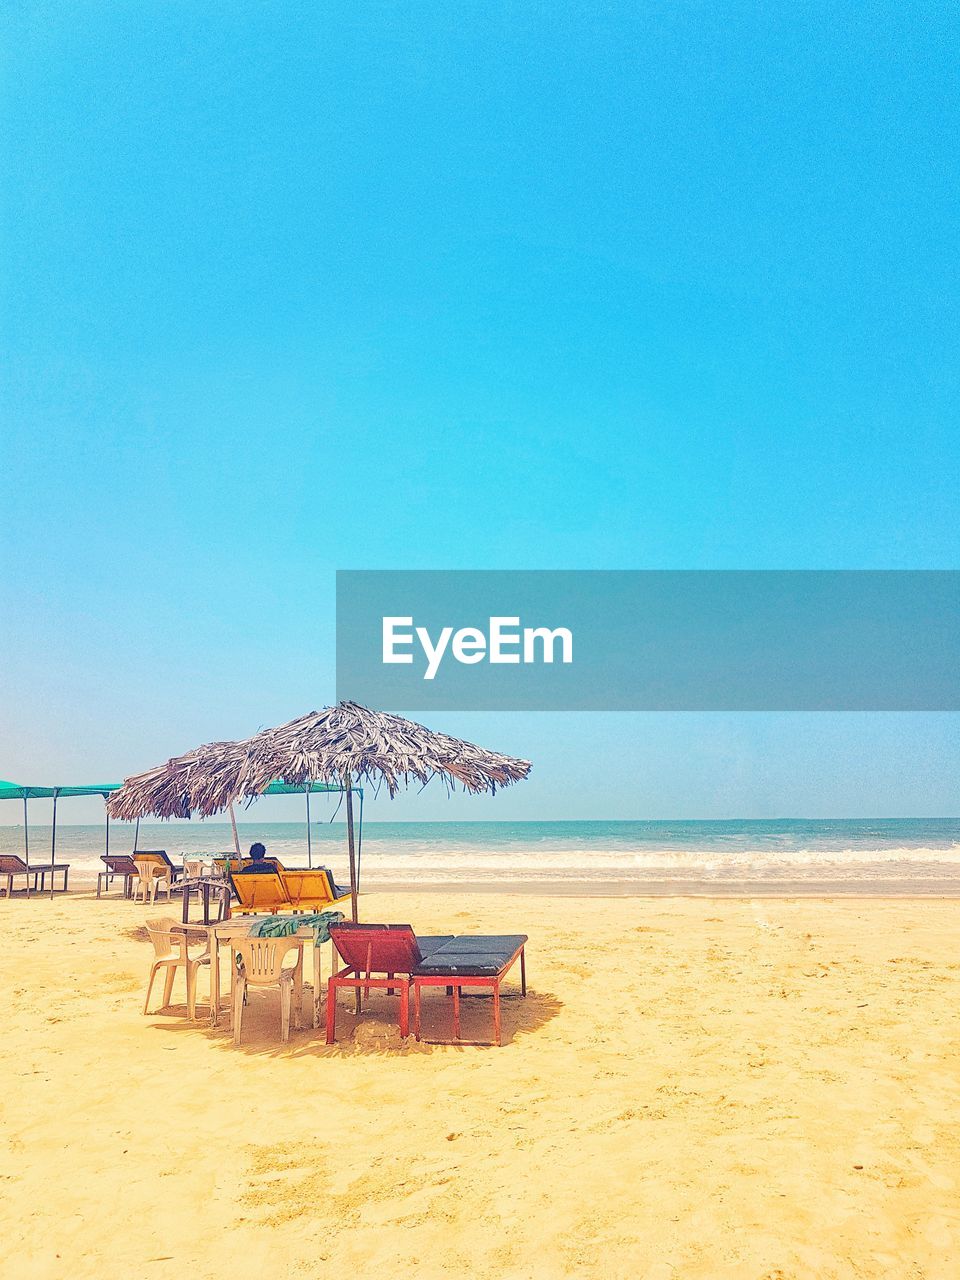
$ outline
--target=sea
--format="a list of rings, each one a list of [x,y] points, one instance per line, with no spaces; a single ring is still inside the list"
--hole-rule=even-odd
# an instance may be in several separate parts
[[[960,892],[960,819],[791,819],[683,821],[365,822],[361,845],[361,887],[436,887],[462,885],[518,889],[548,887],[599,892],[734,892],[740,889],[815,891]],[[305,823],[243,823],[238,827],[243,850],[256,840],[289,866],[329,866],[341,882],[347,875],[346,830],[342,822],[312,824],[309,848]],[[210,821],[193,823],[142,823],[139,830],[139,849],[165,849],[176,862],[181,856],[231,851],[233,842],[230,824]],[[57,825],[57,860],[70,862],[73,882],[82,884],[100,870],[105,843],[104,826]],[[31,861],[49,861],[51,829],[38,824],[29,828]],[[135,826],[113,823],[110,832],[110,852],[132,852]],[[0,827],[0,852],[23,853],[23,827]]]

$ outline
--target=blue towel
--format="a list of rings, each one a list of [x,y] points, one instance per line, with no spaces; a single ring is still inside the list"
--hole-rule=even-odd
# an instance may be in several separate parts
[[[344,913],[337,911],[328,912],[278,915],[267,916],[255,922],[250,931],[250,937],[286,937],[296,933],[303,925],[314,928],[315,945],[319,946],[330,940],[329,926],[344,919]]]

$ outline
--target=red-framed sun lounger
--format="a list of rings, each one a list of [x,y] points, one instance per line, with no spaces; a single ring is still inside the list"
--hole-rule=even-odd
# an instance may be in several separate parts
[[[414,997],[414,1027],[416,1040],[420,1040],[421,1020],[421,995],[423,987],[444,987],[451,989],[453,998],[453,1026],[455,1040],[461,1039],[460,1012],[460,996],[463,988],[488,989],[492,992],[495,1044],[501,1046],[500,988],[504,978],[516,962],[520,962],[521,995],[526,996],[525,947],[527,935],[496,935],[498,936],[455,937],[429,955],[415,968],[411,975]]]
[[[328,986],[326,1039],[328,1044],[334,1043],[336,1036],[336,994],[339,988],[352,988],[364,994],[371,989],[385,988],[390,995],[395,989],[400,995],[399,1023],[401,1035],[405,1038],[409,1035],[409,975],[414,968],[443,945],[454,940],[451,935],[418,937],[409,924],[358,924],[344,922],[330,926],[330,937],[346,966],[329,977]]]

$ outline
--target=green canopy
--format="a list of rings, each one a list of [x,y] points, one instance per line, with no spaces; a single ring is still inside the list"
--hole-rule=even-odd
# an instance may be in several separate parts
[[[0,799],[14,799],[18,800],[35,798],[74,797],[100,795],[104,797],[120,789],[121,783],[52,786],[26,785],[0,779]],[[273,781],[262,794],[269,795],[332,792],[336,793],[342,791],[341,785],[322,782],[298,784],[288,784],[281,781]]]
[[[121,783],[50,786],[22,784],[0,779],[0,800],[20,800],[24,807],[24,858],[29,869],[30,853],[27,820],[27,800],[45,798],[53,800],[53,823],[51,837],[51,863],[55,860],[56,846],[56,810],[57,800],[64,797],[102,796],[105,801],[108,795],[121,789]],[[308,863],[312,866],[312,853],[309,799],[311,793],[342,793],[342,785],[317,781],[291,785],[275,779],[260,794],[269,795],[306,794]],[[106,816],[106,848],[109,853],[109,811]],[[231,808],[231,819],[238,851],[239,847],[235,822]],[[51,898],[53,894],[54,877],[51,871]],[[356,788],[360,795],[362,823],[362,789]],[[28,877],[27,894],[30,894]]]
[[[0,780],[0,800],[11,799],[50,798],[68,796],[85,796],[100,795],[104,797],[120,788],[121,784],[113,783],[83,785],[39,786],[20,784],[5,780]]]

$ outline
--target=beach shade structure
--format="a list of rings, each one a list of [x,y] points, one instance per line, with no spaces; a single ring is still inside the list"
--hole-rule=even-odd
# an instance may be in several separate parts
[[[30,855],[28,813],[28,799],[47,798],[52,800],[51,853],[50,867],[54,867],[56,860],[57,816],[57,801],[62,798],[101,795],[105,802],[109,794],[120,789],[120,784],[114,783],[74,785],[29,785],[0,779],[0,799],[22,800],[24,823],[24,861],[28,869],[27,882],[27,896],[30,897]],[[105,854],[109,855],[110,832],[109,827],[110,815],[107,809]],[[54,896],[54,875],[51,869],[51,879],[50,898]]]
[[[129,821],[150,813],[162,818],[216,815],[240,800],[247,803],[279,786],[293,790],[312,784],[343,792],[345,803],[352,915],[357,920],[358,863],[354,827],[353,794],[365,783],[386,788],[391,797],[411,781],[424,786],[437,778],[449,789],[492,793],[529,775],[530,762],[488,750],[392,714],[375,711],[347,700],[274,728],[265,729],[243,741],[210,743],[128,780],[107,802],[112,817]]]

